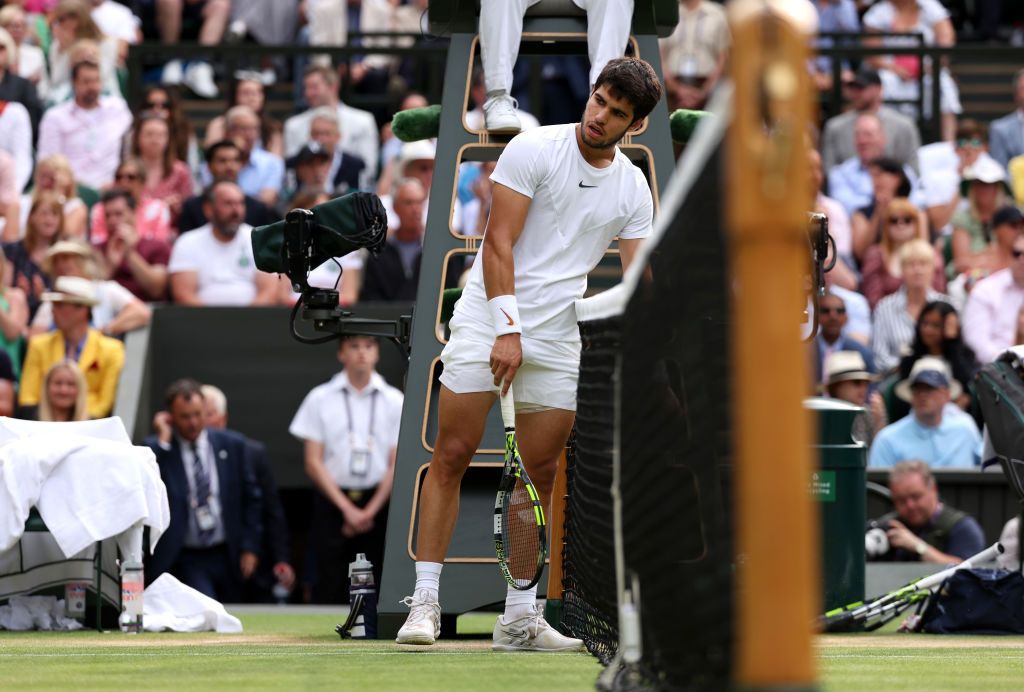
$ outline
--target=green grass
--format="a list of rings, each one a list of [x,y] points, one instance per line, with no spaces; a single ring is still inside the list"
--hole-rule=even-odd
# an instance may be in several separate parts
[[[117,633],[0,633],[0,689],[261,689],[430,690],[592,690],[600,666],[586,654],[524,655],[490,653],[489,636],[446,641],[429,648],[406,649],[388,642],[341,642],[332,631],[340,616],[319,614],[243,614],[244,633],[239,635],[148,633],[133,638]],[[820,637],[817,652],[824,690],[1020,690],[1024,685],[1024,638],[930,636],[887,634]],[[493,614],[470,614],[459,619],[459,633],[487,635],[493,624]]]

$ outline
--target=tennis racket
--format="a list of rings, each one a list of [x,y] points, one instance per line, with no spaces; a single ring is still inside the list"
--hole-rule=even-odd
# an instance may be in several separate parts
[[[500,399],[502,416],[505,430],[505,463],[495,502],[494,517],[494,541],[500,570],[509,585],[518,590],[528,590],[539,581],[547,554],[546,522],[543,508],[538,495],[523,465],[516,442],[514,401],[511,390]]]

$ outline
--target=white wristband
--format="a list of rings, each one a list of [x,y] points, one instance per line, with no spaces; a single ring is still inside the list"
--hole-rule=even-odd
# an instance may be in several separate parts
[[[502,295],[489,300],[488,304],[496,336],[512,333],[522,333],[516,296],[512,295]]]

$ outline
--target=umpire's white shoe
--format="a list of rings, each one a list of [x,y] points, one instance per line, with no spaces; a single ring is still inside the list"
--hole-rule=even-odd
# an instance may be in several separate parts
[[[431,599],[427,590],[421,589],[412,596],[404,598],[401,602],[410,607],[410,613],[406,621],[397,633],[396,644],[430,645],[440,636],[440,606],[436,599]]]
[[[498,617],[493,633],[492,650],[506,652],[518,651],[555,652],[578,651],[584,646],[582,640],[564,636],[548,624],[536,609],[532,613],[508,623],[504,622],[504,615]]]
[[[517,133],[521,131],[521,123],[516,112],[518,103],[508,95],[500,95],[489,99],[483,104],[486,130],[490,132],[509,133]]]

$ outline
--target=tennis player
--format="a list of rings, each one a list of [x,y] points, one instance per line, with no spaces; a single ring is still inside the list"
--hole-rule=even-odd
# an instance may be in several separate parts
[[[516,429],[521,457],[547,509],[557,465],[574,421],[580,345],[574,302],[585,293],[587,277],[617,236],[624,271],[652,227],[653,200],[645,177],[616,146],[625,134],[637,131],[661,97],[661,86],[653,67],[639,58],[619,58],[609,61],[597,79],[580,123],[537,128],[514,137],[503,151],[492,174],[493,201],[482,249],[450,322],[451,337],[443,353],[437,439],[420,498],[415,593],[403,601],[412,609],[396,640],[400,644],[432,644],[440,633],[439,578],[458,512],[461,479],[481,441],[487,416],[498,394],[512,388],[517,411]],[[504,613],[495,624],[492,649],[502,651],[562,651],[578,649],[583,642],[562,635],[544,621],[536,606],[536,587],[522,592],[509,587]]]

